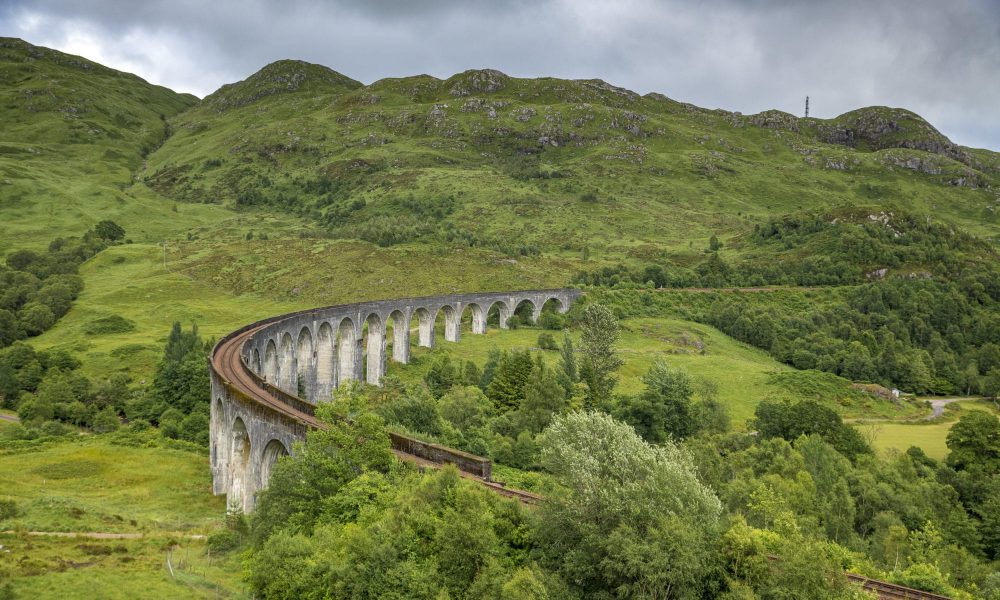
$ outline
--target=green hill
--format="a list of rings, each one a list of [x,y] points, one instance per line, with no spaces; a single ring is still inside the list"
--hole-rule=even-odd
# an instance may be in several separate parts
[[[842,205],[901,206],[991,237],[996,234],[994,189],[1000,178],[995,153],[958,147],[920,117],[906,110],[866,107],[829,120],[801,119],[774,110],[751,116],[702,109],[653,94],[642,96],[597,80],[517,79],[492,70],[467,71],[442,81],[428,76],[381,80],[365,87],[320,66],[281,60],[242,82],[225,87],[170,121],[175,133],[151,158],[145,182],[170,198],[235,206],[269,205],[314,219],[338,237],[360,239],[385,246],[415,241],[488,247],[509,255],[590,251],[621,258],[660,252],[674,253],[682,263],[692,240],[700,248],[714,232],[725,238],[750,228],[749,220],[801,210],[825,209]]]
[[[198,99],[147,83],[134,75],[113,70],[82,58],[31,45],[19,39],[0,38],[0,189],[0,212],[5,229],[0,239],[0,253],[19,248],[43,248],[57,235],[79,235],[102,219],[112,217],[130,225],[129,230],[141,240],[140,231],[161,232],[171,206],[160,199],[153,203],[129,187],[144,165],[144,160],[170,133],[169,119],[196,103]]]

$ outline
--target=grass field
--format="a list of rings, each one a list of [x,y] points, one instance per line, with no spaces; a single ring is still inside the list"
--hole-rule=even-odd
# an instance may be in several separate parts
[[[88,436],[48,443],[25,451],[0,451],[0,497],[16,501],[20,515],[0,522],[0,530],[12,530],[16,533],[0,534],[0,543],[9,553],[0,554],[13,568],[15,590],[20,598],[147,598],[190,597],[201,598],[242,597],[239,559],[234,555],[209,557],[204,540],[189,537],[207,534],[221,527],[225,513],[225,499],[212,496],[206,455],[188,451],[113,445],[114,435]],[[142,539],[97,540],[26,535],[27,531],[143,533]],[[168,548],[175,576],[171,576],[165,564]]]
[[[11,450],[2,451],[0,463],[0,481],[4,482],[1,494],[17,502],[21,515],[5,522],[4,527],[43,531],[104,531],[127,532],[183,531],[204,533],[218,527],[225,510],[225,500],[211,495],[211,484],[207,456],[193,452],[160,448],[141,448],[113,445],[108,436],[85,435],[20,452]]]
[[[136,540],[105,540],[75,539],[7,534],[0,534],[0,543],[11,552],[4,558],[14,566],[14,590],[17,598],[46,599],[157,600],[165,598],[248,598],[240,579],[241,571],[239,554],[210,557],[204,541],[176,537],[154,536]],[[168,551],[173,573],[167,567]]]
[[[623,332],[618,347],[625,363],[618,371],[617,393],[636,394],[644,388],[641,378],[655,361],[662,358],[672,366],[685,368],[693,377],[710,380],[718,386],[719,399],[729,406],[733,427],[742,428],[760,401],[766,398],[789,398],[788,390],[769,381],[773,373],[792,371],[790,367],[776,361],[764,352],[737,341],[709,326],[684,320],[664,318],[625,319],[622,323]],[[486,335],[473,335],[466,328],[458,345],[445,342],[438,326],[435,350],[413,347],[410,365],[400,365],[390,361],[388,373],[410,382],[417,381],[424,375],[436,356],[449,355],[454,359],[475,361],[480,367],[486,362],[490,348],[513,350],[538,347],[538,337],[544,330],[533,328],[522,328],[511,330],[488,329]],[[866,412],[892,412],[891,403],[873,402],[882,406],[866,408]],[[549,365],[556,365],[559,359],[558,351],[541,351]],[[562,332],[553,332],[557,342],[562,343]],[[836,407],[837,398],[821,398]],[[574,332],[574,340],[578,342],[578,333]]]
[[[866,435],[871,435],[876,449],[883,452],[894,451],[903,452],[911,446],[918,446],[930,457],[940,460],[944,459],[948,452],[946,440],[949,431],[963,413],[976,410],[997,413],[995,406],[990,402],[983,400],[968,400],[951,404],[940,419],[911,423],[881,423],[855,426]]]

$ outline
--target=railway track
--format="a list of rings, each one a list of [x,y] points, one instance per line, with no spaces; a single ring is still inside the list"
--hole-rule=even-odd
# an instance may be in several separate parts
[[[273,320],[256,324],[237,331],[223,338],[216,347],[211,359],[214,368],[231,390],[249,400],[290,417],[312,428],[325,428],[310,410],[301,410],[273,394],[251,374],[242,359],[242,345],[260,329],[270,324]],[[945,596],[869,578],[851,573],[846,573],[849,580],[876,594],[882,600],[952,600]],[[470,472],[459,469],[461,476],[505,497],[513,498],[526,505],[536,505],[542,500],[542,496],[527,491],[510,488]],[[415,465],[420,469],[440,468],[444,465],[393,447],[392,452],[400,459]],[[309,403],[299,400],[299,406],[308,407]]]
[[[859,575],[851,573],[847,573],[847,578],[854,583],[860,583],[864,589],[875,593],[882,600],[951,600],[949,597],[934,593],[907,587],[900,585],[872,579]]]

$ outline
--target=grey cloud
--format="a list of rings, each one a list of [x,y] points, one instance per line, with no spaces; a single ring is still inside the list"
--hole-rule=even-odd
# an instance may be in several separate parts
[[[657,91],[679,100],[750,113],[773,107],[800,115],[805,94],[811,95],[813,116],[829,117],[869,104],[901,106],[918,112],[958,143],[1000,150],[1000,4],[990,0],[939,0],[818,2],[789,0],[447,0],[429,3],[410,0],[335,1],[303,0],[268,1],[128,0],[8,0],[0,10],[0,32],[87,56],[176,89],[203,95],[228,82],[244,78],[270,61],[292,57],[323,64],[361,81],[423,73],[444,77],[468,68],[494,67],[516,76],[597,77],[642,93]]]

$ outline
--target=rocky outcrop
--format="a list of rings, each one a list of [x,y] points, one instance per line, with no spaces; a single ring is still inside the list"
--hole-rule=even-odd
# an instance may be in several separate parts
[[[818,131],[820,140],[829,143],[843,145],[864,150],[880,150],[888,148],[906,148],[925,151],[954,159],[967,164],[972,160],[969,154],[959,146],[952,142],[917,114],[904,109],[881,107],[868,107],[846,113],[830,121],[820,123]]]
[[[468,70],[451,78],[446,83],[452,84],[449,92],[450,96],[461,97],[467,96],[477,93],[492,93],[504,89],[510,80],[509,76],[497,70],[491,69]]]
[[[250,104],[262,98],[277,94],[296,92],[302,90],[313,90],[325,93],[342,93],[362,87],[362,84],[326,67],[297,60],[281,60],[270,64],[241,82],[225,85],[203,100],[202,104],[220,112]]]
[[[778,110],[768,110],[746,117],[747,121],[753,125],[764,128],[799,132],[799,119],[792,114]]]

